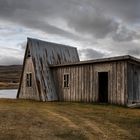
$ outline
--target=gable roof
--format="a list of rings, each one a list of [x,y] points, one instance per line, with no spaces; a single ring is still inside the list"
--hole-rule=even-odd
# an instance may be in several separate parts
[[[77,48],[69,46],[53,43],[39,40],[35,39],[28,38],[28,45],[30,48],[30,50],[32,54],[33,58],[35,58],[37,62],[38,61],[40,60],[36,58],[42,58],[43,60],[43,61],[48,63],[49,64],[61,64],[65,63],[78,62],[79,60],[78,51],[77,53]]]
[[[27,51],[30,51],[31,56],[33,63],[34,66],[37,85],[38,88],[40,93],[38,94],[44,94],[42,95],[44,99],[49,101],[53,100],[57,100],[57,95],[54,87],[55,87],[52,75],[50,69],[49,65],[55,64],[54,65],[66,63],[71,63],[78,62],[79,60],[79,58],[78,53],[76,48],[64,45],[48,42],[35,39],[28,38],[25,56],[24,59],[23,70],[22,74],[19,88],[17,96],[18,99],[20,91],[21,84],[23,77],[24,68],[27,54]]]

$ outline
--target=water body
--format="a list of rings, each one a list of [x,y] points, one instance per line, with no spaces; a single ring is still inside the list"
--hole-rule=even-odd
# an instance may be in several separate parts
[[[0,98],[7,98],[12,99],[16,99],[17,91],[19,90],[15,89],[10,89],[8,90],[0,90]]]

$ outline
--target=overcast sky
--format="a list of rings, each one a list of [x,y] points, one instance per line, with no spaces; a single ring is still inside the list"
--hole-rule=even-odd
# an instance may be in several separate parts
[[[0,0],[0,65],[8,64],[22,64],[24,54],[24,50],[26,42],[28,37],[36,38],[48,41],[65,44],[77,47],[81,60],[91,59],[129,54],[134,56],[140,58],[140,0]]]

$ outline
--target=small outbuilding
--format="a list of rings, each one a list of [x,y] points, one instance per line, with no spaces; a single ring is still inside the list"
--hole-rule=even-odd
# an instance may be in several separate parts
[[[93,102],[108,103],[122,105],[126,105],[136,103],[140,103],[140,59],[135,58],[129,55],[109,58],[100,59],[84,61],[80,61],[79,58],[78,53],[76,48],[72,47],[44,41],[28,38],[26,50],[24,60],[23,69],[21,78],[17,98],[24,99],[30,99],[42,101],[66,101],[83,102],[87,102],[91,103]]]

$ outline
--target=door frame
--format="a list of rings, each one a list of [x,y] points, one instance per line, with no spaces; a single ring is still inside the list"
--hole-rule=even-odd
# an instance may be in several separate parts
[[[98,102],[103,103],[108,103],[108,99],[109,95],[108,97],[109,93],[109,72],[103,71],[102,72],[98,72],[98,98]],[[107,86],[107,90],[105,94],[104,92],[105,95],[103,95],[104,99],[103,101],[101,98],[101,94],[102,94],[100,90],[100,88],[101,88],[103,87],[99,87],[101,86],[99,85],[103,83],[100,83],[99,79],[100,81],[100,78],[101,78],[102,81],[102,78],[100,76],[102,75],[100,74],[106,74],[103,76],[107,76],[106,79],[105,83],[106,81],[105,86]]]

